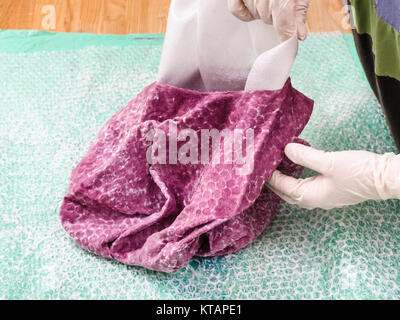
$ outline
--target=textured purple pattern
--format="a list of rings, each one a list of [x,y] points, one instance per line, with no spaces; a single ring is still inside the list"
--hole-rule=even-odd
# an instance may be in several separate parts
[[[98,255],[125,263],[167,272],[172,272],[184,266],[194,255],[211,256],[226,254],[242,248],[255,240],[270,222],[281,200],[264,186],[264,182],[276,168],[297,177],[303,169],[283,158],[283,148],[288,142],[296,141],[312,113],[313,101],[294,89],[289,80],[279,91],[254,91],[202,93],[173,87],[157,82],[147,87],[133,100],[110,119],[101,130],[86,156],[72,172],[70,187],[61,208],[61,220],[66,231],[80,246]],[[190,128],[198,132],[202,129],[254,128],[254,170],[250,175],[240,176],[235,173],[235,164],[206,165],[202,164],[157,164],[149,165],[146,159],[146,151],[150,144],[145,137],[146,133],[153,128],[163,129],[168,134],[168,122],[171,118],[176,121],[178,130]]]

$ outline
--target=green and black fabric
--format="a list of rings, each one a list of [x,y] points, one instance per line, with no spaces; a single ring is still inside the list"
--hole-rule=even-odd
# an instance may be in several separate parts
[[[400,0],[348,0],[354,9],[354,22],[356,27],[353,31],[354,38],[359,56],[370,84],[376,96],[380,102],[384,110],[388,124],[390,128],[398,149],[400,150],[400,32]]]

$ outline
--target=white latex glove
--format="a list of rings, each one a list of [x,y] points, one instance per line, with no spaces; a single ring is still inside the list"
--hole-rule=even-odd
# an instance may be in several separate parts
[[[246,21],[251,21],[259,18],[268,24],[273,24],[277,32],[280,41],[282,42],[290,38],[297,29],[298,35],[298,39],[303,40],[307,37],[307,28],[305,24],[307,16],[307,12],[310,0],[228,0],[228,6],[231,13],[241,20]]]
[[[300,165],[320,173],[320,175],[304,179],[297,179],[284,175],[280,171],[275,171],[267,183],[268,187],[283,199],[292,204],[296,204],[307,209],[319,208],[328,209],[356,204],[368,200],[400,199],[400,156],[393,153],[387,153],[382,155],[364,151],[323,152],[301,144],[289,143],[285,149],[285,153],[290,160]]]

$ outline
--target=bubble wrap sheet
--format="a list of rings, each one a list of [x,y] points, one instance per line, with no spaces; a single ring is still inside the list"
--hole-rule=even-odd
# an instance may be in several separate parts
[[[195,258],[187,267],[173,274],[164,274],[103,259],[80,249],[61,227],[58,214],[63,197],[67,190],[71,171],[82,158],[102,125],[116,112],[156,78],[162,43],[159,39],[123,38],[109,46],[102,45],[100,36],[88,46],[51,50],[39,50],[41,35],[35,34],[35,50],[7,51],[1,42],[14,40],[23,44],[30,41],[30,32],[8,32],[6,38],[0,37],[0,199],[0,298],[13,299],[148,299],[153,298],[176,299],[209,298],[221,299],[240,298],[284,299],[315,298],[321,299],[344,298],[400,298],[400,205],[399,201],[372,202],[327,212],[322,210],[306,211],[283,202],[271,224],[254,243],[236,253],[216,258]],[[315,147],[327,150],[362,149],[378,152],[396,151],[381,110],[354,57],[354,46],[351,39],[338,34],[312,35],[301,45],[292,75],[293,86],[315,101],[314,112],[309,123],[301,136]],[[307,170],[303,176],[313,174]],[[47,42],[46,48],[54,48]]]

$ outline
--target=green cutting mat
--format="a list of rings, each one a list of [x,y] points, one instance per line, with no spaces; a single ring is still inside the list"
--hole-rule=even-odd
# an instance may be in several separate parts
[[[196,258],[184,269],[171,275],[155,272],[102,259],[79,248],[63,231],[58,216],[61,201],[68,188],[70,172],[85,154],[90,143],[106,120],[136,95],[145,86],[155,80],[163,39],[163,35],[134,35],[120,36],[52,33],[25,31],[0,31],[0,299],[116,299],[157,298],[176,299],[205,298],[228,299],[264,298],[281,299],[317,298],[321,299],[344,298],[400,298],[400,205],[399,201],[375,202],[329,211],[318,210],[306,211],[283,203],[272,224],[252,245],[231,255],[207,259]],[[301,46],[292,75],[294,86],[316,101],[312,118],[302,136],[314,146],[325,150],[364,149],[377,152],[396,151],[381,110],[362,73],[351,38],[337,34],[311,35]]]

